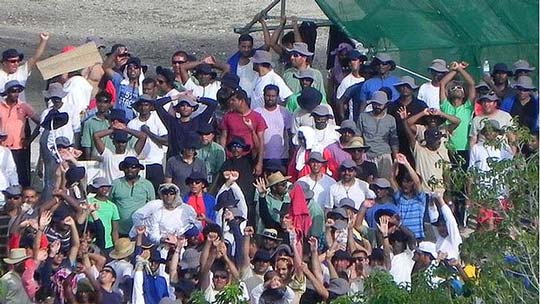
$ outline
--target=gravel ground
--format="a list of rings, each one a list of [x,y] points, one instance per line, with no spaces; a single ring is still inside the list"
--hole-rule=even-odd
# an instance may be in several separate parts
[[[29,57],[33,54],[38,41],[38,32],[47,31],[52,35],[44,58],[57,53],[66,44],[82,44],[87,36],[92,35],[103,37],[109,47],[116,42],[126,43],[132,53],[140,57],[144,63],[149,65],[151,72],[156,65],[168,65],[170,56],[174,51],[182,49],[192,53],[199,57],[210,53],[223,60],[236,49],[237,34],[232,31],[235,26],[242,26],[251,20],[255,14],[271,2],[270,0],[224,0],[220,1],[170,0],[150,1],[134,0],[130,1],[110,0],[2,0],[2,17],[0,21],[0,49],[14,47],[21,50]],[[324,14],[313,0],[288,0],[287,5],[287,15],[317,18],[324,18]],[[40,93],[44,85],[38,71],[30,77],[27,95],[30,102],[38,108],[42,108]],[[320,29],[317,47],[321,52],[326,45],[327,29]],[[270,14],[279,16],[279,3]],[[255,39],[261,41],[263,37],[258,33],[254,33]],[[323,65],[316,61],[315,65]]]

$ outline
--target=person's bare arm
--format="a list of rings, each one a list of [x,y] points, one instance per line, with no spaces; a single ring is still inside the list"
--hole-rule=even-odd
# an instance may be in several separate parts
[[[400,107],[398,111],[397,112],[401,119],[401,122],[405,131],[408,141],[410,147],[414,147],[416,140],[415,132],[409,124],[407,120],[409,118],[408,115],[407,111],[405,107]]]
[[[422,183],[420,178],[417,173],[407,159],[405,155],[399,153],[396,158],[396,162],[397,162],[402,165],[406,168],[411,178],[412,179],[417,190],[420,190],[422,186]]]
[[[384,216],[380,218],[380,224],[377,224],[378,228],[382,235],[383,241],[384,260],[385,268],[390,271],[391,265],[391,260],[390,255],[392,251],[392,248],[388,238],[389,238],[389,234],[388,227],[389,217],[385,216]]]
[[[36,65],[36,64],[42,56],[44,52],[47,45],[47,43],[50,37],[50,34],[46,32],[42,32],[39,36],[40,37],[40,41],[37,48],[35,53],[34,56],[29,59],[27,65],[28,63],[28,71],[30,72]]]
[[[431,115],[430,110],[429,108],[425,108],[424,110],[414,115],[409,117],[406,121],[411,132],[413,133],[415,138],[416,138],[416,131],[417,133],[416,125],[419,120],[425,116],[427,116]],[[412,145],[414,142],[410,144]]]
[[[233,260],[228,256],[227,252],[227,248],[224,242],[222,241],[218,244],[217,249],[218,253],[222,258],[227,266],[227,268],[230,273],[232,277],[233,281],[237,282],[240,278],[240,275],[238,270]]]
[[[138,156],[142,151],[146,143],[147,135],[143,132],[132,129],[127,128],[123,129],[125,132],[137,138],[137,140],[134,147],[134,150]]]
[[[214,248],[213,241],[208,238],[205,244],[204,244],[200,259],[201,268],[200,273],[201,274],[200,281],[200,286],[202,290],[206,290],[210,284],[210,269],[216,258],[216,249]],[[217,233],[216,238],[217,240]]]
[[[313,274],[316,279],[322,283],[324,279],[323,276],[321,265],[319,258],[318,250],[319,244],[318,239],[315,237],[311,236],[308,241],[310,245],[311,256],[310,260],[311,262],[311,266],[313,270]],[[305,272],[306,276],[308,276],[307,272],[306,274]]]
[[[147,125],[142,125],[140,131],[146,134],[148,138],[149,139],[153,142],[159,147],[167,146],[168,144],[168,137],[167,135],[159,136],[153,133]]]
[[[34,239],[33,248],[33,257],[36,261],[40,250],[41,240],[45,229],[50,223],[52,219],[52,214],[51,212],[46,210],[40,214],[38,222],[38,230]]]
[[[457,117],[443,112],[438,109],[434,109],[434,114],[432,115],[437,115],[442,117],[449,121],[450,123],[447,127],[448,131],[451,132],[457,128],[461,122],[461,120]]]
[[[189,77],[189,75],[188,71],[196,68],[199,64],[204,63],[202,60],[199,60],[191,62],[186,62],[180,65],[180,76],[182,80],[183,84],[184,84],[188,81]]]
[[[463,77],[467,84],[467,88],[468,94],[467,99],[471,101],[472,102],[474,102],[476,95],[476,91],[474,78],[466,71],[466,69],[469,65],[469,64],[465,62],[461,62],[458,66],[457,68],[457,72]]]
[[[284,52],[284,48],[279,44],[279,40],[282,34],[287,21],[286,17],[280,17],[280,22],[278,26],[274,31],[271,36],[270,42],[271,40],[271,42],[269,46],[279,55],[280,55]]]
[[[105,60],[102,65],[102,67],[106,75],[110,78],[112,78],[115,73],[116,72],[112,69],[115,67],[115,63],[114,63],[119,54],[119,49],[116,50],[105,59]]]
[[[268,51],[269,47],[271,47],[272,43],[272,39],[264,17],[265,16],[261,16],[260,20],[259,18],[259,22],[261,25],[262,30],[263,34],[264,42],[265,43],[263,47],[265,49]]]
[[[307,278],[312,284],[315,289],[316,292],[325,300],[327,300],[329,296],[329,293],[323,283],[323,280],[318,277],[313,271],[312,273],[306,263],[302,263],[302,270],[305,275]],[[321,278],[322,277],[322,273],[320,273]],[[320,266],[320,263],[316,263],[319,264]]]
[[[103,153],[105,149],[105,144],[102,137],[109,136],[115,131],[112,129],[106,129],[104,130],[98,131],[93,134],[94,145],[95,145],[96,150],[99,154],[103,154]]]
[[[455,69],[455,66],[451,66],[449,72],[440,80],[439,85],[439,93],[440,101],[447,99],[447,96],[446,87],[449,82],[453,80],[457,73]]]
[[[80,245],[80,241],[78,232],[76,224],[72,217],[67,217],[63,220],[65,224],[70,226],[71,236],[71,247],[69,251],[69,255],[68,255],[70,263],[72,263],[73,264],[76,260]]]
[[[211,56],[204,59],[207,61],[209,61],[211,66],[219,70],[224,74],[229,72],[230,71],[230,67],[228,63],[217,60],[214,56]]]
[[[219,144],[223,147],[227,146],[226,145],[226,141],[228,136],[228,132],[227,129],[223,129],[221,133],[221,135],[219,139]]]
[[[258,143],[257,150],[257,162],[255,166],[255,172],[254,170],[255,175],[260,176],[262,173],[263,162],[264,152],[264,131],[260,131],[262,132],[257,132],[256,136],[253,137],[258,139],[256,140],[260,143]]]
[[[294,41],[297,42],[303,42],[303,40],[300,32],[298,23],[298,19],[296,16],[292,16],[291,18],[290,16],[291,24],[293,29],[294,37]]]
[[[240,267],[240,271],[243,272],[248,269],[249,269],[250,265],[249,249],[250,249],[251,244],[251,240],[254,234],[254,230],[252,226],[247,226],[244,230],[244,235],[242,247],[243,249],[243,254],[241,263]]]

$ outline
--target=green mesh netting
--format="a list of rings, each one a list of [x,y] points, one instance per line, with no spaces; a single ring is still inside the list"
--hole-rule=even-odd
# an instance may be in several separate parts
[[[410,0],[315,0],[327,17],[351,37],[363,43],[365,47],[379,51],[386,51],[392,55],[398,64],[405,67],[426,75],[426,68],[433,58],[443,58],[448,61],[463,60],[471,64],[470,72],[477,76],[481,74],[483,61],[488,60],[491,66],[498,62],[505,62],[511,69],[512,63],[520,59],[526,59],[534,66],[538,68],[538,34],[539,30],[538,11],[539,0],[523,0]]]

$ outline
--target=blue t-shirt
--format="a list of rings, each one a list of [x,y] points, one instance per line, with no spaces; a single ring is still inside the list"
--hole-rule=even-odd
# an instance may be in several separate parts
[[[116,109],[120,109],[125,111],[127,120],[131,120],[136,117],[136,113],[132,107],[132,105],[139,97],[139,89],[128,84],[121,83],[124,79],[120,73],[115,72],[112,78],[112,81],[115,87],[116,91],[116,101],[114,107]]]
[[[401,81],[399,78],[391,75],[383,79],[378,76],[371,78],[364,82],[364,84],[361,89],[360,98],[363,102],[369,100],[374,92],[379,91],[382,87],[386,87],[390,88],[392,92],[392,97],[388,96],[393,102],[399,98],[399,94],[393,85]]]
[[[401,218],[401,224],[406,227],[414,233],[417,239],[423,239],[425,236],[423,223],[424,215],[426,208],[426,192],[421,192],[417,193],[414,197],[410,198],[405,197],[399,190],[394,193],[395,200],[397,203],[398,208],[398,212]]]

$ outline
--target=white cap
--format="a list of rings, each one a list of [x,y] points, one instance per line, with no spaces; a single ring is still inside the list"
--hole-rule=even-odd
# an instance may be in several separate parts
[[[428,253],[432,255],[434,259],[436,259],[438,255],[436,248],[436,244],[432,242],[424,241],[421,241],[416,249],[416,251],[420,251],[424,253]]]

